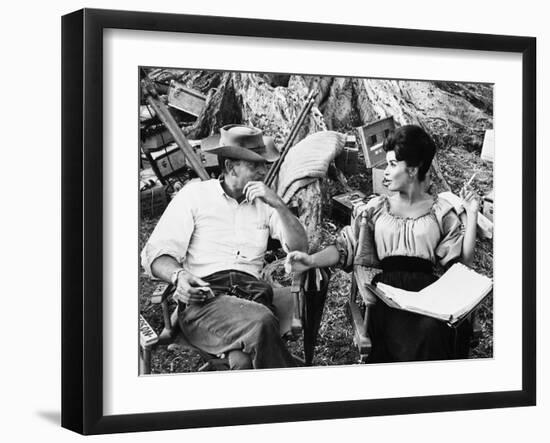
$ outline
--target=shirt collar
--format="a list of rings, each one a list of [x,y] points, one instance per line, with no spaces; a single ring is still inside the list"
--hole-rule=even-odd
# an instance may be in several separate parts
[[[227,197],[229,197],[225,191],[222,185],[223,180],[223,176],[220,176],[216,181],[215,179],[216,185],[216,187],[219,193]]]

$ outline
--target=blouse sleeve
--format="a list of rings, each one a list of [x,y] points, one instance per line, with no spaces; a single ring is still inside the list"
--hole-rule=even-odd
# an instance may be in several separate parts
[[[440,212],[438,219],[442,235],[441,241],[439,243],[436,248],[435,253],[441,264],[444,266],[452,261],[460,258],[462,253],[462,247],[464,235],[464,230],[461,222],[458,216],[450,204],[444,204]]]
[[[377,213],[380,207],[380,200],[377,198],[371,200],[364,206],[358,208],[352,215],[352,219],[351,224],[343,228],[337,237],[335,245],[339,253],[340,257],[337,266],[341,268],[346,272],[350,272],[353,268],[353,264],[361,264],[367,266],[377,266],[378,259],[374,242],[374,221]],[[360,240],[361,230],[361,224],[363,216],[367,217],[363,236]]]

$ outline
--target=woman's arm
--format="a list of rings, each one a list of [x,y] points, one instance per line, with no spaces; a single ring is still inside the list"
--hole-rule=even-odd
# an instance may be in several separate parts
[[[296,251],[291,252],[287,255],[285,263],[285,270],[288,272],[303,272],[312,268],[322,268],[336,265],[339,261],[340,255],[338,250],[335,245],[331,245],[326,248],[314,254],[310,255],[304,252]]]

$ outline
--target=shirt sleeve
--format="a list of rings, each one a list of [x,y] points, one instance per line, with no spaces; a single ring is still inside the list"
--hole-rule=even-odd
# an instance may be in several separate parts
[[[339,260],[336,266],[342,269],[346,272],[350,272],[353,268],[353,258],[354,260],[357,244],[357,237],[354,231],[354,224],[344,227],[339,233],[335,242],[335,246],[339,253]]]
[[[340,257],[337,266],[342,268],[344,271],[349,272],[353,269],[353,265],[357,264],[372,267],[380,266],[374,240],[374,225],[376,214],[379,212],[382,200],[377,198],[369,201],[365,206],[358,208],[357,212],[353,212],[351,224],[342,229],[336,239],[335,245],[339,253]],[[361,224],[363,216],[367,217],[364,229],[363,237],[361,237]]]
[[[462,247],[464,235],[464,230],[459,217],[453,209],[444,215],[441,220],[442,239],[437,246],[435,252],[442,266],[444,266],[452,261],[460,258],[462,253]]]
[[[280,241],[282,247],[285,252],[290,252],[288,248],[287,243],[284,237],[283,230],[282,222],[279,215],[277,211],[271,207],[266,205],[268,209],[268,217],[269,233],[272,238]]]
[[[141,263],[146,272],[149,276],[154,277],[152,273],[151,266],[156,259],[163,255],[171,256],[181,264],[183,263],[194,228],[194,223],[192,195],[188,185],[182,189],[170,203],[161,217],[141,253]]]

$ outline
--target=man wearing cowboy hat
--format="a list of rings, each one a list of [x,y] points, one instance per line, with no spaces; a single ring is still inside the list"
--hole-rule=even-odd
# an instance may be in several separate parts
[[[187,184],[171,202],[162,216],[142,252],[142,265],[149,274],[176,285],[175,298],[179,304],[180,325],[188,341],[197,347],[212,354],[228,353],[231,368],[268,368],[294,366],[295,362],[279,335],[278,321],[272,311],[272,288],[259,278],[269,237],[278,239],[286,250],[307,250],[307,234],[299,221],[290,211],[279,196],[262,181],[266,173],[266,163],[276,160],[279,155],[270,137],[264,137],[259,129],[241,125],[229,125],[222,128],[219,135],[203,140],[202,150],[218,155],[222,169],[221,178]]]

